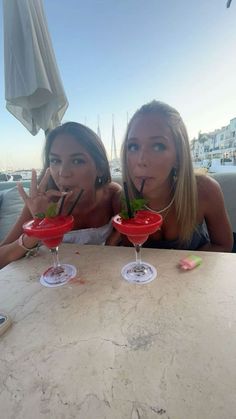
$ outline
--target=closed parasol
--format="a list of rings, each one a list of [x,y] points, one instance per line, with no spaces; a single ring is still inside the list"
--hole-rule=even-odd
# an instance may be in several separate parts
[[[43,0],[3,0],[4,32],[5,89],[6,107],[34,136],[42,128],[45,132],[60,124],[60,122],[68,106],[68,102],[61,81],[43,7]]]

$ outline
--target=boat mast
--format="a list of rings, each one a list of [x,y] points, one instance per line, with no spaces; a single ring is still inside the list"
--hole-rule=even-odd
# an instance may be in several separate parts
[[[127,115],[127,127],[128,129],[129,119],[129,114],[128,111],[126,117]]]
[[[114,120],[114,116],[112,113],[112,133],[111,150],[111,160],[116,160],[118,159],[117,154],[116,142],[115,133]]]
[[[97,119],[97,134],[100,139],[101,139],[100,123],[100,118],[98,114]]]

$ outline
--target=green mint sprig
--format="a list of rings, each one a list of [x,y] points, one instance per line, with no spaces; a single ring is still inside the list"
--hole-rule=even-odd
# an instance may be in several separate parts
[[[52,218],[56,216],[57,214],[57,204],[55,203],[51,203],[47,209],[45,213],[41,212],[34,215],[36,216],[34,217],[42,219],[46,217],[47,218]]]
[[[41,212],[40,213],[36,213],[35,215],[35,219],[36,218],[42,219],[45,218],[45,213]]]
[[[138,211],[144,209],[145,209],[145,204],[146,206],[147,202],[145,199],[138,198],[130,201],[130,203],[131,209],[134,214]],[[122,198],[122,209],[119,215],[123,219],[129,219],[128,212],[126,207],[126,203],[125,198]]]
[[[56,216],[57,214],[57,204],[55,203],[51,203],[47,209],[45,215],[48,218],[52,218]]]

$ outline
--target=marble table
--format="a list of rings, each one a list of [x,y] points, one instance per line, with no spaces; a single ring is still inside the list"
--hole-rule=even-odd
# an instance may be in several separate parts
[[[41,286],[38,279],[41,272],[49,265],[50,257],[48,250],[42,248],[39,256],[14,262],[0,271],[0,309],[9,313],[14,323],[0,339],[0,419],[68,419],[73,418],[90,419],[236,419],[236,254],[197,252],[203,259],[202,265],[189,272],[180,272],[177,266],[179,259],[190,252],[143,249],[144,259],[157,267],[158,279],[146,285],[132,285],[121,279],[120,272],[122,266],[134,257],[133,248],[62,245],[60,251],[62,260],[79,266],[79,275],[70,283],[62,287],[51,289]]]

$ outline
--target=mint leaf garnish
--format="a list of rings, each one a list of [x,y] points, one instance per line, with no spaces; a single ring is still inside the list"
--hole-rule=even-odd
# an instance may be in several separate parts
[[[44,219],[45,217],[50,218],[52,218],[56,216],[57,214],[57,204],[55,203],[51,203],[47,209],[45,213],[43,212],[36,213],[34,217],[40,219]]]
[[[145,204],[146,206],[147,202],[146,200],[141,198],[137,198],[130,201],[130,204],[132,212],[134,213],[140,210],[145,209]],[[126,207],[126,203],[125,198],[122,198],[122,209],[119,215],[123,219],[129,219],[128,212]]]
[[[41,212],[40,213],[36,213],[35,215],[35,219],[36,218],[42,219],[45,218],[45,213]]]
[[[52,218],[56,216],[57,214],[57,204],[55,203],[51,203],[47,209],[45,215],[45,217],[50,218]]]
[[[145,206],[147,203],[148,202],[144,199],[140,198],[138,199],[134,199],[132,202],[132,207],[133,211],[137,211],[145,208]]]

